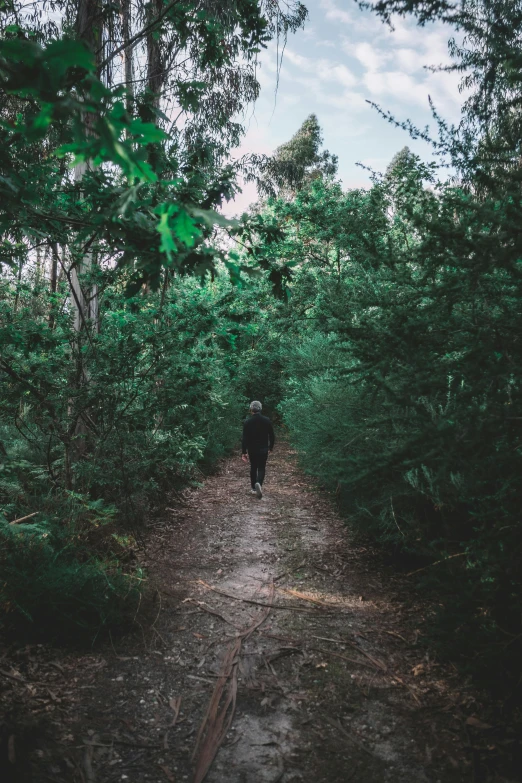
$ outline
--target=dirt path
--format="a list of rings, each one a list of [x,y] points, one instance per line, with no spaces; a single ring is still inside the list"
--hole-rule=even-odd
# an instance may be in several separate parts
[[[415,627],[406,618],[386,575],[370,570],[366,553],[349,546],[347,534],[333,507],[296,468],[294,456],[283,444],[268,465],[265,497],[260,501],[248,493],[248,468],[237,459],[225,461],[220,472],[187,497],[185,506],[169,509],[154,523],[144,560],[157,588],[156,617],[139,638],[120,640],[100,654],[55,657],[55,677],[48,684],[46,741],[32,751],[36,764],[33,781],[80,781],[84,783],[198,781],[211,761],[207,783],[380,783],[476,781],[463,749],[465,687],[455,690],[446,673],[416,643]],[[231,703],[226,717],[211,704],[220,694]],[[198,746],[197,737],[210,704],[210,714]],[[21,658],[19,673],[28,672]],[[235,704],[231,726],[226,723]]]

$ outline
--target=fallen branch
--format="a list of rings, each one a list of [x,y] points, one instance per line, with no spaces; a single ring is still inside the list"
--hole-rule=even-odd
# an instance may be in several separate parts
[[[169,747],[168,742],[169,729],[173,728],[176,724],[178,720],[182,700],[181,697],[172,697],[169,701],[169,707],[174,711],[174,715],[170,723],[166,729],[163,741],[163,749],[168,751]]]
[[[192,679],[198,681],[205,682],[205,683],[214,685],[214,681],[213,680],[206,677],[199,676],[197,675],[188,674],[185,676],[189,679]],[[212,676],[219,679],[222,675],[210,675]]]
[[[422,707],[422,703],[420,699],[409,685],[403,680],[399,676],[390,673],[390,677],[404,687],[410,694],[418,705]]]
[[[261,631],[260,634],[268,638],[276,639],[277,640],[292,643],[290,644],[301,645],[304,643],[300,640],[296,640],[289,637],[286,637]]]
[[[242,642],[248,638],[267,618],[272,606],[274,587],[272,583],[269,597],[270,603],[266,604],[266,611],[262,612],[257,620],[243,631],[239,633],[235,641],[231,643],[224,657],[221,667],[220,673],[196,739],[196,743],[192,759],[196,759],[193,783],[202,783],[206,776],[218,751],[222,744],[230,727],[235,713],[237,693],[237,675],[238,663]],[[198,580],[202,585],[214,589],[201,580]]]
[[[332,605],[324,602],[317,599],[312,598],[301,592],[293,589],[287,588],[277,588],[279,591],[284,592],[295,597],[312,603],[319,606],[326,608],[332,608]]]
[[[191,598],[185,599],[187,603],[191,603],[195,605],[202,610],[212,615],[217,617],[237,630],[239,630],[237,625],[236,625],[230,620],[225,617],[221,614],[204,603]]]
[[[281,574],[275,577],[274,576],[273,582],[276,582],[288,575],[295,572],[305,565],[306,565],[306,560],[304,560],[304,561],[294,568],[289,569]]]
[[[93,749],[91,745],[87,745],[85,749],[83,761],[83,771],[84,769],[86,783],[96,783],[96,778],[92,767],[93,753]]]
[[[425,570],[429,568],[437,565],[451,559],[467,555],[465,551],[460,553],[454,554],[440,560],[434,562],[428,565],[410,572],[405,575],[407,577],[414,575]]]
[[[408,643],[404,636],[396,632],[388,630],[384,630],[384,634],[385,633],[389,635],[400,639],[406,643]]]
[[[104,747],[111,748],[114,744],[130,747],[149,749],[161,749],[162,745],[158,744],[143,743],[135,741],[131,741],[123,740],[111,737],[110,742],[106,743],[89,740],[84,740],[82,747],[86,747],[90,746],[95,747]]]
[[[284,637],[274,634],[264,632],[260,632],[263,636],[281,641],[284,641],[296,646],[296,650],[299,646],[312,651],[318,652],[324,655],[330,655],[360,666],[364,666],[382,671],[382,664],[378,666],[377,662],[370,658],[372,662],[372,666],[361,660],[354,659],[345,655],[321,648],[313,647],[307,647],[307,642],[299,639],[293,639],[289,637]],[[342,640],[329,639],[324,637],[311,636],[311,638],[319,639],[327,641],[333,641],[338,643],[345,644],[346,642]],[[360,649],[355,646],[358,651]]]
[[[366,753],[375,759],[375,755],[362,743],[342,726],[339,720],[336,720],[327,715],[324,715],[324,718],[328,723],[339,731],[350,741]]]
[[[282,648],[273,654],[268,656],[264,659],[271,664],[274,660],[296,653],[303,654],[303,650],[302,650],[295,646],[291,646]]]
[[[370,655],[357,645],[354,643],[347,640],[343,640],[321,637],[315,636],[311,637],[320,640],[333,642],[339,644],[349,645],[350,646],[370,660],[374,666],[384,672],[388,671],[387,670],[387,666],[382,662]]]
[[[314,611],[300,607],[296,607],[289,605],[285,605],[269,604],[267,603],[239,597],[214,587],[202,580],[198,580],[194,583],[204,586],[205,588],[224,596],[241,602],[262,607],[273,609],[296,611],[308,613]]]
[[[174,727],[176,724],[179,716],[182,698],[180,697],[174,698],[174,697],[169,700],[169,706],[174,711],[174,715],[170,724],[170,728]]]
[[[41,512],[37,511],[30,514],[14,520],[8,524],[13,525],[21,523],[35,516],[39,513]]]
[[[365,666],[369,668],[375,669],[376,667],[365,662],[365,661],[354,659],[350,657],[337,653],[333,651],[315,647],[311,647],[307,649],[309,649],[327,656],[329,655],[351,663],[355,664],[359,666]]]
[[[374,666],[384,672],[388,671],[387,665],[378,659],[375,658],[368,653],[363,649],[351,641],[346,640],[342,642],[350,646],[355,649],[363,655],[374,664]]]
[[[40,680],[27,680],[21,677],[13,675],[9,673],[2,669],[0,669],[0,675],[19,683],[29,686],[45,686],[48,684],[44,681]],[[87,685],[82,687],[88,687]]]

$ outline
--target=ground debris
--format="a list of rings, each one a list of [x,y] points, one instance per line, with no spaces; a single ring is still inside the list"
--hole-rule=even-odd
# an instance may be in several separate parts
[[[31,766],[20,770],[24,783],[162,783],[166,781],[204,783],[402,783],[460,783],[475,780],[484,783],[510,783],[516,777],[502,774],[520,741],[517,733],[495,718],[485,702],[454,670],[435,661],[418,643],[419,618],[426,608],[413,602],[409,585],[402,594],[400,584],[368,546],[353,545],[332,504],[297,469],[294,455],[280,443],[268,466],[266,489],[262,502],[248,493],[248,467],[236,459],[225,460],[219,473],[208,478],[203,486],[185,492],[152,520],[140,554],[157,599],[144,607],[130,632],[88,653],[32,645],[0,650],[0,695],[5,713],[0,731],[0,779],[4,764]]]

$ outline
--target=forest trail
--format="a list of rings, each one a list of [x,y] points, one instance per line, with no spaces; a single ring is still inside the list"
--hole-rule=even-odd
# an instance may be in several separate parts
[[[42,664],[34,679],[51,678],[41,696],[53,734],[36,752],[35,781],[81,781],[85,783],[199,781],[219,744],[221,713],[215,709],[196,750],[198,733],[213,696],[236,700],[235,714],[205,778],[210,783],[382,783],[475,781],[463,750],[464,722],[459,710],[466,697],[447,676],[416,643],[415,611],[401,605],[388,577],[371,567],[372,554],[350,545],[346,531],[333,506],[296,467],[294,453],[279,443],[267,469],[266,492],[261,501],[249,494],[248,467],[237,458],[223,461],[221,470],[152,523],[143,560],[158,590],[153,617],[141,634],[122,638],[93,654],[54,653],[53,669]],[[18,673],[26,678],[28,670],[21,658]]]

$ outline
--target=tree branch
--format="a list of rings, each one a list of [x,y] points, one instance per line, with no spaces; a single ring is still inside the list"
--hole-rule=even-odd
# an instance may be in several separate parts
[[[174,0],[168,4],[158,16],[158,17],[129,39],[112,52],[99,66],[100,71],[108,65],[113,58],[145,36],[155,28],[179,1],[180,0]]]

